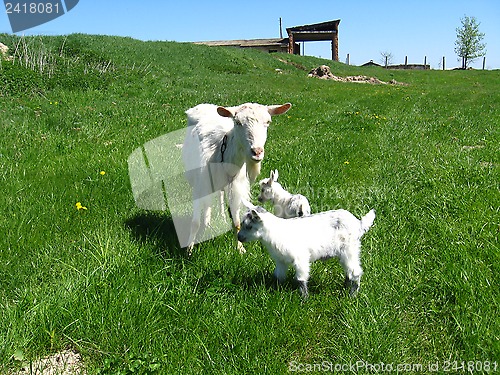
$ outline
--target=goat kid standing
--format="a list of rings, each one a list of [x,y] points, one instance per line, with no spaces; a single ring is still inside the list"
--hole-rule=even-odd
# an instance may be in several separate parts
[[[366,231],[371,227],[375,218],[375,213],[372,209],[360,220],[346,210],[335,210],[318,213],[310,216],[287,219],[279,218],[260,207],[256,207],[247,202],[246,206],[250,208],[243,220],[242,227],[238,234],[238,241],[245,242],[259,240],[267,249],[276,266],[274,275],[280,283],[285,280],[288,268],[291,264],[295,269],[295,277],[298,282],[302,297],[307,298],[308,294],[307,284],[309,277],[310,263],[317,260],[324,260],[334,257],[338,257],[345,273],[345,283],[350,289],[350,294],[355,295],[359,289],[361,276],[363,272],[360,264],[361,238]]]
[[[219,192],[218,197],[222,211],[224,192],[226,193],[231,218],[236,235],[240,227],[240,206],[242,199],[248,200],[250,192],[250,183],[254,182],[261,169],[261,163],[264,157],[264,148],[267,137],[267,130],[271,120],[271,116],[286,113],[290,108],[292,104],[266,106],[254,103],[248,103],[233,107],[223,107],[210,104],[200,104],[186,111],[188,119],[188,128],[182,151],[186,173],[186,177],[193,190],[193,212],[187,250],[190,255],[196,241],[196,237],[201,225],[202,215],[204,229],[209,226],[211,218],[211,204],[215,193]],[[242,254],[245,250],[243,246],[238,240],[237,245]]]
[[[278,170],[270,171],[270,177],[259,182],[260,188],[260,193],[258,199],[259,202],[271,201],[274,206],[274,213],[277,217],[284,218],[289,218],[305,216],[309,216],[311,213],[310,205],[306,197],[300,194],[292,194],[286,191],[277,180],[279,175]]]

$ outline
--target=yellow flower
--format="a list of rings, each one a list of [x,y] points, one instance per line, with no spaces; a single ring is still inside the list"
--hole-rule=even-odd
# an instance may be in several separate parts
[[[347,160],[343,163],[347,165],[351,163]]]
[[[84,206],[80,203],[82,202],[77,202],[76,205],[76,209],[79,210],[87,210],[87,207]]]
[[[105,171],[101,171],[100,174],[100,175],[104,175],[107,173]]]

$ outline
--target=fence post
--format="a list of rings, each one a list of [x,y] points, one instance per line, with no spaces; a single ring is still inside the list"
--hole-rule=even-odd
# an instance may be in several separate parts
[[[347,57],[347,65],[350,65],[350,55],[348,52]]]
[[[425,55],[424,57],[424,70],[426,70],[427,61],[427,57]]]
[[[484,55],[483,60],[483,62],[482,69],[485,70],[485,66],[486,58]]]
[[[442,65],[442,70],[445,70],[445,56],[443,56]]]
[[[385,67],[387,70],[388,64],[388,56],[385,56]]]

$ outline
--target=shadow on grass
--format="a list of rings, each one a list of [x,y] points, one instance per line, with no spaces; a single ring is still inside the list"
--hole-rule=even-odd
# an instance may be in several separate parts
[[[215,296],[232,295],[240,293],[255,295],[255,293],[285,293],[290,290],[295,290],[296,286],[293,280],[286,280],[283,284],[279,284],[272,274],[265,274],[261,272],[245,275],[237,275],[226,273],[222,270],[217,269],[213,270],[208,270],[197,278],[196,289],[198,293],[206,295],[210,297]]]
[[[173,220],[170,215],[163,213],[153,213],[148,212],[138,214],[126,221],[124,225],[128,228],[139,243],[149,243],[153,245],[159,255],[163,257],[177,257],[182,258],[186,256],[186,251],[180,245],[176,232]]]
[[[273,275],[272,269],[250,272],[239,272],[223,266],[221,268],[207,269],[198,276],[196,288],[199,293],[205,293],[210,296],[236,292],[237,290],[252,291],[264,289],[268,292],[286,293],[292,291],[298,294],[298,284],[294,278],[294,272],[289,270],[286,280],[280,285]],[[152,245],[156,254],[163,258],[192,258],[195,254],[191,257],[187,255],[185,248],[181,248],[177,235],[172,217],[166,213],[144,212],[132,217],[125,222],[126,227],[138,242]],[[312,295],[324,293],[325,286],[318,282],[313,275],[308,284],[309,291]],[[337,281],[334,288],[340,295],[347,294],[342,282]],[[242,256],[234,248],[234,257]],[[190,218],[186,218],[186,225],[190,225]],[[268,256],[264,252],[262,256]]]
[[[296,280],[292,268],[289,268],[286,279],[281,283],[279,283],[271,271],[254,272],[254,274],[242,276],[238,275],[233,276],[231,282],[238,285],[243,289],[248,291],[257,289],[264,288],[269,292],[273,291],[274,292],[283,293],[292,292],[300,295],[299,289],[299,284]],[[329,283],[322,283],[314,273],[308,281],[308,288],[310,295],[321,295],[331,293],[339,297],[345,298],[349,296],[348,289],[345,287],[343,279],[334,280]]]

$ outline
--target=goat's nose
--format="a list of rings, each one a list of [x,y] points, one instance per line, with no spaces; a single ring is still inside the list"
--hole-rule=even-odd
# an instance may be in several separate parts
[[[240,231],[237,236],[239,242],[245,242],[245,238],[243,234],[242,235]]]
[[[265,150],[261,147],[252,147],[251,149],[252,153],[254,156],[258,156],[262,154],[264,151]]]

